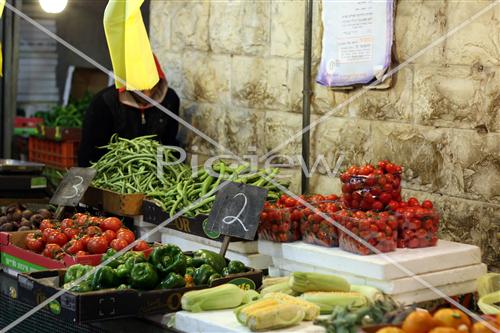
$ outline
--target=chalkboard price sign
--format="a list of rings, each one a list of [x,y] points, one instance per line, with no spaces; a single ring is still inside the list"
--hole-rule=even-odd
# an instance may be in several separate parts
[[[91,168],[80,168],[74,167],[69,170],[64,177],[53,196],[50,202],[51,204],[59,206],[77,206],[92,181],[96,175],[96,170]]]
[[[212,209],[210,213],[207,225],[207,230],[218,232],[224,235],[241,238],[249,240],[254,240],[260,219],[259,217],[264,205],[265,200],[267,196],[267,190],[259,187],[238,183],[229,183],[218,192]]]

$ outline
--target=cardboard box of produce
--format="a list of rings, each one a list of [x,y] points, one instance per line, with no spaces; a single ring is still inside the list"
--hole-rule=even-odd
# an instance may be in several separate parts
[[[217,232],[214,232],[207,229],[208,215],[199,215],[195,217],[187,217],[183,216],[178,218],[167,225],[166,227],[186,233],[221,242],[223,241],[224,236]],[[142,209],[143,221],[157,225],[158,225],[170,218],[169,213],[164,211],[152,201],[146,199],[143,202]],[[244,241],[243,239],[237,238],[232,238],[231,241]]]
[[[93,254],[77,257],[65,254],[61,260],[57,260],[46,257],[41,254],[36,253],[27,249],[25,243],[26,235],[34,230],[29,231],[13,232],[0,232],[0,264],[19,272],[28,272],[52,269],[59,269],[68,267],[76,264],[80,264],[96,266],[101,263],[102,254]],[[144,253],[150,253],[153,249],[148,249]]]
[[[179,311],[181,307],[180,301],[183,294],[188,291],[207,288],[205,286],[195,286],[197,287],[143,291],[131,289],[124,290],[108,289],[83,293],[66,292],[48,304],[48,310],[54,315],[66,320],[74,322],[86,322],[120,317],[141,316]],[[18,289],[19,299],[34,306],[39,304],[48,298],[61,291],[64,277],[65,269],[19,274],[18,279]],[[251,269],[249,272],[231,275],[214,281],[213,286],[229,283],[237,284],[244,289],[254,289],[259,288],[262,282],[262,271]]]
[[[81,202],[89,206],[95,207],[110,213],[121,216],[134,216],[141,215],[142,206],[143,204],[144,194],[139,193],[135,194],[122,194],[104,189],[97,188],[90,186],[87,190]]]

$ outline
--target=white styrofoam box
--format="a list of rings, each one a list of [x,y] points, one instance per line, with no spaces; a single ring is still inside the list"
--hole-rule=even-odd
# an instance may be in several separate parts
[[[328,248],[301,242],[287,243],[281,245],[284,258],[318,267],[322,267],[337,271],[341,271],[359,276],[382,280],[390,280],[405,277],[409,275],[405,270],[418,275],[426,273],[481,263],[481,250],[476,246],[447,241],[439,240],[437,246],[418,249],[398,249],[391,253],[363,256],[344,251],[339,248]]]
[[[160,242],[161,240],[161,235],[159,231],[156,231],[144,239],[146,242]],[[141,237],[147,233],[153,230],[155,228],[149,227],[138,227],[137,230],[139,237]]]
[[[271,257],[261,254],[244,254],[227,250],[226,254],[226,258],[233,260],[237,260],[243,262],[246,266],[258,269],[266,269],[270,266],[272,262]],[[184,251],[193,251],[201,249],[205,249],[213,251],[218,253],[220,251],[220,247],[214,247],[196,242],[191,241],[184,238],[175,236],[169,234],[161,233],[161,242],[164,243],[174,244],[180,247]]]
[[[209,332],[226,333],[236,333],[251,332],[248,328],[240,324],[237,320],[232,310],[224,310],[220,311],[211,311],[196,313],[181,311],[177,312],[175,316],[175,329],[187,333]],[[314,325],[311,321],[307,322],[303,321],[300,325],[277,330],[267,331],[268,332],[282,332],[293,333],[297,332],[306,333],[325,333],[325,329],[323,327]]]
[[[133,216],[134,226],[139,227],[149,227],[153,228],[157,226],[153,223],[145,222],[142,215],[138,215],[140,216]],[[161,230],[159,229],[158,229],[159,231]]]
[[[258,243],[258,252],[262,254],[268,255],[272,257],[278,257],[282,258],[283,256],[282,243],[280,243],[269,241],[259,240]]]
[[[443,296],[430,289],[426,289],[424,290],[419,290],[411,292],[394,295],[391,295],[395,300],[403,304],[409,305],[410,304],[422,302],[429,301],[442,298]],[[469,281],[441,286],[436,287],[436,289],[448,296],[453,296],[465,294],[473,292],[476,290],[476,280]]]
[[[271,277],[279,277],[283,276],[282,273],[282,271],[278,268],[274,266],[269,266],[268,271],[268,275]]]
[[[390,295],[405,293],[428,288],[412,277],[407,277],[390,280],[382,280],[367,278],[329,269],[322,267],[318,267],[281,258],[273,257],[273,266],[281,270],[292,271],[316,272],[320,273],[333,274],[343,277],[351,284],[368,285],[375,287]],[[458,283],[471,280],[476,279],[483,275],[487,272],[487,266],[484,264],[475,264],[469,266],[454,268],[442,271],[427,273],[417,276],[433,286],[437,286],[452,283]]]
[[[180,231],[168,228],[161,228],[160,231],[163,235],[169,235],[183,238],[190,241],[199,243],[203,245],[219,248],[221,247],[222,243],[217,241],[195,235],[190,234]],[[237,242],[231,242],[229,245],[228,250],[244,254],[254,254],[258,253],[257,241],[241,241]]]

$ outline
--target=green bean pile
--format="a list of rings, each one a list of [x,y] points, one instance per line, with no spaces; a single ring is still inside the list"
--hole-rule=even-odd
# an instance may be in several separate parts
[[[221,161],[212,166],[213,173],[203,168],[194,173],[189,166],[183,163],[174,164],[177,159],[171,150],[163,149],[163,161],[171,164],[163,166],[163,176],[157,174],[157,154],[160,143],[154,140],[152,136],[144,136],[129,140],[114,135],[109,144],[105,147],[108,151],[100,160],[91,166],[97,170],[97,175],[93,182],[94,186],[123,194],[140,193],[144,194],[172,216],[179,211],[200,200],[184,213],[189,217],[209,213],[216,194],[217,187],[225,180],[259,186],[268,189],[268,200],[276,200],[281,194],[278,188],[270,182],[278,173],[280,169],[260,170],[250,173],[249,165],[230,166]]]

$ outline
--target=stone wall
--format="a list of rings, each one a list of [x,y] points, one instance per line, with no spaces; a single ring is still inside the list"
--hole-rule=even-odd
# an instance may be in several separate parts
[[[341,153],[345,155],[344,165],[374,161],[387,158],[405,166],[404,195],[433,199],[443,214],[441,233],[444,238],[480,245],[485,260],[494,271],[500,269],[500,88],[500,6],[496,6],[446,40],[412,61],[395,75],[393,88],[385,91],[370,91],[344,107],[334,108],[358,92],[334,92],[315,83],[312,104],[313,120],[334,109],[333,115],[311,130],[313,155],[324,154],[331,165],[335,164]],[[254,149],[261,154],[269,151],[301,128],[303,29],[304,5],[302,1],[205,1],[151,1],[151,34],[153,47],[165,69],[171,86],[181,95],[184,118],[211,137],[239,155]],[[438,38],[463,22],[493,1],[402,0],[397,3],[395,57],[400,64]],[[207,156],[218,153],[216,148],[188,131],[182,132],[190,151]],[[321,50],[320,2],[315,2],[313,41],[314,73],[318,66]],[[311,180],[314,191],[327,193],[339,192],[339,181],[318,172]],[[285,171],[292,181],[292,188],[297,190],[301,172],[294,168]],[[283,150],[283,154],[300,154],[300,141],[289,143]]]

